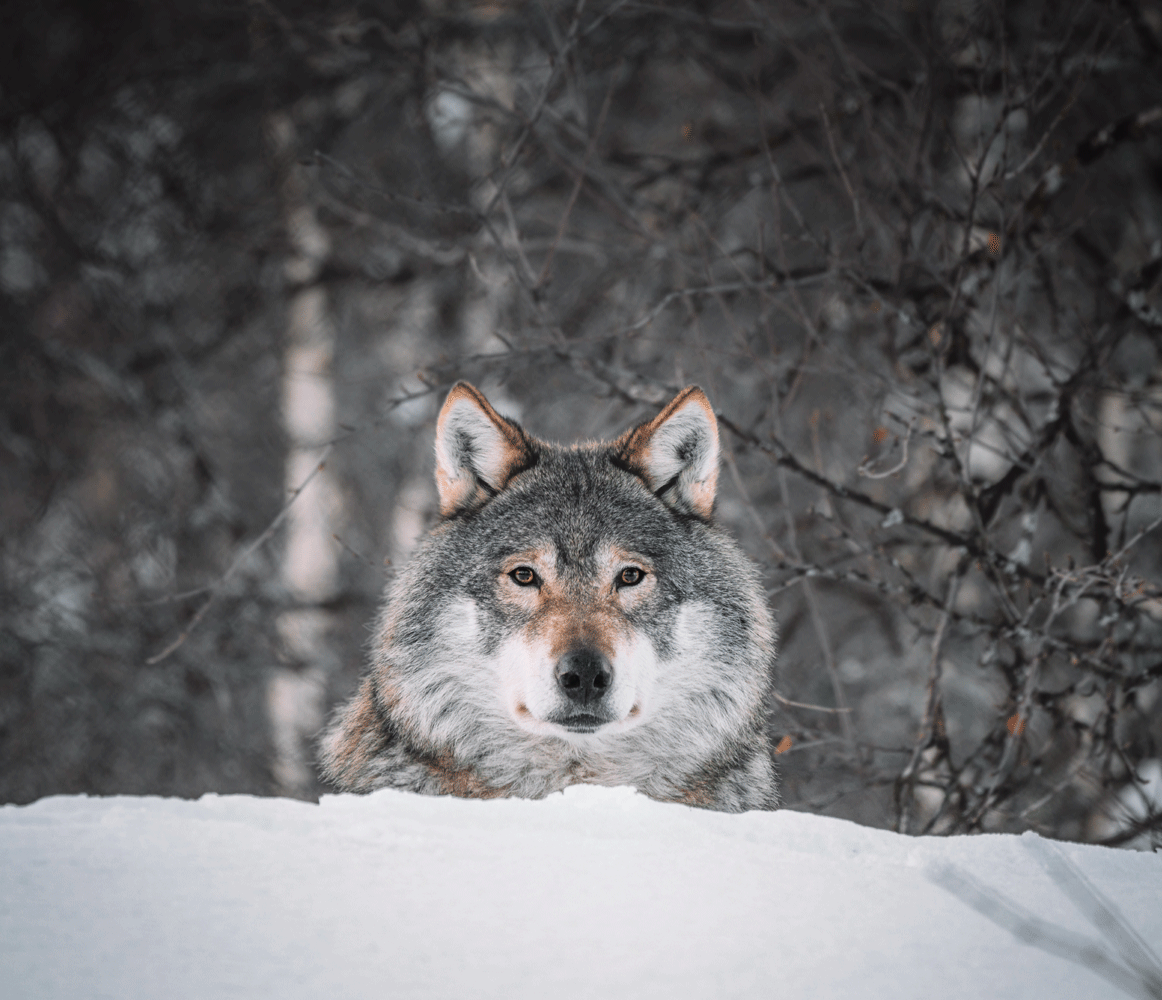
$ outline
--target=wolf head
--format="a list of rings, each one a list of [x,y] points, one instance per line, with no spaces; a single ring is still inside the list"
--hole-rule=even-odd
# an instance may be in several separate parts
[[[564,447],[541,442],[501,415],[469,384],[453,387],[436,423],[436,476],[442,520],[423,541],[385,601],[373,650],[374,672],[324,740],[324,768],[333,781],[358,791],[389,784],[425,791],[539,796],[577,781],[633,785],[654,797],[728,809],[774,806],[777,796],[765,727],[764,701],[774,649],[773,625],[755,569],[712,520],[719,455],[717,423],[708,399],[698,387],[687,387],[654,418],[611,442]]]

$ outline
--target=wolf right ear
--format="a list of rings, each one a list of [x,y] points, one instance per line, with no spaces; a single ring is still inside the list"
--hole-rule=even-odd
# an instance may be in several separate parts
[[[462,380],[451,389],[438,417],[435,447],[436,457],[436,476],[441,515],[448,516],[466,508],[477,505],[504,488],[514,475],[530,464],[534,456],[531,443],[517,423],[499,415],[480,391]]]
[[[628,432],[614,444],[617,454],[663,501],[676,509],[708,519],[712,516],[716,492],[719,456],[717,421],[712,407],[704,392],[698,386],[689,386],[680,393],[652,420]]]

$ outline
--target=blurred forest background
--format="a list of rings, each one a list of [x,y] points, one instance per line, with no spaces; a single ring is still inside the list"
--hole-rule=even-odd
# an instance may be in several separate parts
[[[1147,848],[1162,842],[1162,0],[725,0],[721,2],[376,0],[51,0],[4,4],[0,33],[0,801],[23,802],[54,793],[319,795],[312,738],[363,669],[363,645],[384,583],[436,515],[432,451],[435,414],[449,385],[466,377],[539,436],[561,440],[609,436],[648,417],[683,384],[701,383],[720,412],[725,456],[718,515],[764,569],[782,640],[772,718],[787,805],[910,832],[1020,831]]]

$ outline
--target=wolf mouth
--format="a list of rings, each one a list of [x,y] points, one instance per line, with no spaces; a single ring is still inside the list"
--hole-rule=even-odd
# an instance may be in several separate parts
[[[573,732],[584,733],[594,732],[611,720],[592,714],[578,713],[565,718],[552,720],[556,724]]]

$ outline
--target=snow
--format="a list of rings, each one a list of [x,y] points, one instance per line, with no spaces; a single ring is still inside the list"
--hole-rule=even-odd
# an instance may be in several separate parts
[[[206,796],[199,800],[60,797],[0,809],[0,997],[9,998],[432,998],[893,998],[1017,996],[1027,998],[1124,997],[1106,977],[1023,941],[967,904],[966,884],[1118,953],[1070,899],[1052,868],[1064,864],[1115,903],[1125,923],[1155,947],[1162,938],[1162,856],[1004,835],[914,839],[838,820],[788,811],[726,815],[653,802],[629,790],[578,786],[542,801],[441,799],[393,791],[324,797],[320,804],[242,796]]]

